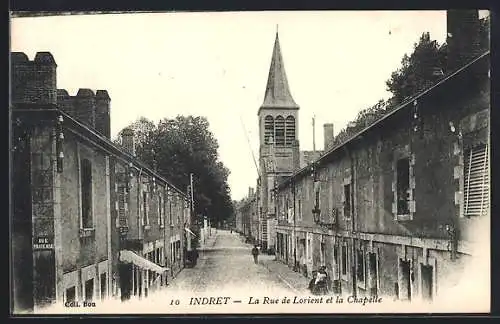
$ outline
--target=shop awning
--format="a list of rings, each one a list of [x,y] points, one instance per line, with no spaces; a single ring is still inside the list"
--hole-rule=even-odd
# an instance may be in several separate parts
[[[136,265],[137,266],[146,270],[150,270],[161,274],[169,269],[165,267],[160,266],[155,263],[150,261],[143,257],[131,251],[127,250],[120,250],[119,260],[126,263],[131,263]]]
[[[197,237],[195,233],[190,230],[189,228],[185,228],[185,230],[195,237]]]

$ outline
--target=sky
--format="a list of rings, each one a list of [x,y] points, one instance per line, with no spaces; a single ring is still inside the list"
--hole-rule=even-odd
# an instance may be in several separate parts
[[[57,64],[57,87],[75,95],[79,88],[106,89],[111,97],[111,135],[113,139],[122,128],[142,116],[154,121],[189,114],[207,117],[210,127],[218,142],[220,159],[231,172],[228,180],[233,200],[238,200],[247,195],[249,187],[254,187],[258,175],[252,154],[258,159],[259,140],[257,112],[263,101],[276,30],[278,29],[284,64],[292,96],[300,107],[298,123],[300,150],[313,150],[312,116],[316,119],[315,135],[316,149],[323,149],[323,123],[333,123],[335,135],[363,109],[389,97],[385,82],[400,65],[403,54],[412,52],[414,44],[423,32],[429,32],[432,38],[443,44],[446,36],[446,11],[305,11],[275,12],[164,13],[142,13],[15,18],[11,20],[11,51],[23,51],[32,60],[38,51],[51,51]]]

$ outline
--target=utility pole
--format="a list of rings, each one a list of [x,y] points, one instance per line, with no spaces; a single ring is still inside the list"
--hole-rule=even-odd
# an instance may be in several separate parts
[[[313,115],[312,120],[313,136],[313,150],[314,154],[316,152],[315,139],[315,115]]]
[[[189,185],[190,190],[189,194],[190,196],[190,200],[189,204],[190,208],[188,223],[188,227],[190,231],[191,225],[191,219],[194,211],[193,184],[193,173],[190,173],[190,187]],[[187,251],[191,251],[191,233],[192,232],[188,231],[187,236]]]

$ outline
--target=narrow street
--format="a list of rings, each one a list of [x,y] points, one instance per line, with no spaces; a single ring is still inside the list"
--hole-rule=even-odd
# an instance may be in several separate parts
[[[237,233],[224,230],[213,230],[211,237],[206,240],[205,246],[200,249],[200,255],[197,265],[193,268],[186,268],[169,284],[166,290],[173,295],[190,293],[215,294],[225,293],[233,296],[241,292],[243,295],[261,294],[265,292],[288,295],[297,293],[275,274],[270,272],[264,263],[273,261],[274,256],[263,254],[259,255],[259,264],[255,264],[251,253],[252,245],[244,243],[242,237]]]

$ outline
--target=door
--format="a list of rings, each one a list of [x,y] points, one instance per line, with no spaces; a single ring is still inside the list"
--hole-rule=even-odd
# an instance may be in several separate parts
[[[422,263],[421,268],[422,292],[422,297],[423,299],[428,301],[432,301],[433,297],[433,292],[434,288],[433,281],[433,266],[429,265],[423,265]]]
[[[369,292],[370,296],[377,296],[378,294],[378,289],[377,285],[378,281],[378,274],[377,257],[376,253],[368,253],[368,272],[369,288]]]
[[[404,259],[399,259],[399,273],[398,277],[399,285],[399,299],[402,300],[406,300],[411,301],[411,292],[410,269],[410,261],[402,260]]]

